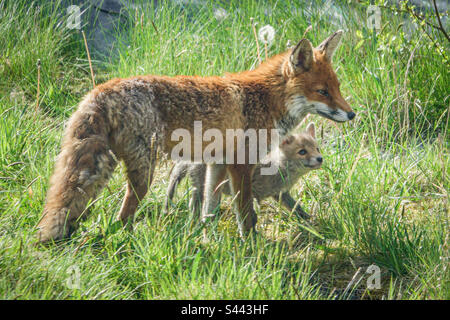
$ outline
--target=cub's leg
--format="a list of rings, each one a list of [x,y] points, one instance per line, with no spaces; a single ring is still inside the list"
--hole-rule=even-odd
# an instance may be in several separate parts
[[[203,204],[204,189],[206,176],[207,166],[204,164],[192,164],[189,169],[189,173],[191,180],[192,189],[191,196],[189,203],[189,207],[191,212],[193,212],[195,216],[200,217]]]
[[[292,198],[289,193],[290,192],[283,192],[281,195],[281,202],[285,208],[286,207],[289,211],[292,211],[295,207],[295,212],[301,217],[304,219],[309,219],[310,217],[302,208],[299,203]],[[277,201],[279,200],[274,196],[273,198]]]
[[[202,222],[206,222],[207,219],[214,216],[214,212],[217,208],[219,204],[220,200],[221,190],[221,185],[223,181],[226,177],[227,170],[225,165],[220,164],[208,164],[206,170],[206,176],[204,182],[204,192],[202,208]]]

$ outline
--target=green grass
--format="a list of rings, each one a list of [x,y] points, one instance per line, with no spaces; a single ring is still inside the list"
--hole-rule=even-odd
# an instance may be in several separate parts
[[[310,24],[313,28],[306,36],[316,45],[335,29],[347,29],[341,46],[334,59],[343,94],[352,105],[358,116],[353,121],[336,126],[317,116],[309,117],[316,123],[325,167],[308,174],[291,191],[313,217],[310,223],[301,221],[272,201],[266,201],[259,210],[258,235],[243,242],[238,236],[229,198],[221,205],[224,213],[209,233],[209,242],[203,242],[202,228],[188,211],[188,183],[180,185],[175,208],[167,216],[161,211],[170,164],[161,163],[153,187],[139,208],[133,233],[114,222],[124,194],[125,181],[122,166],[117,170],[109,185],[92,203],[92,214],[70,241],[47,248],[34,248],[34,229],[39,220],[65,121],[81,98],[92,86],[80,31],[64,29],[64,8],[53,9],[48,5],[29,5],[22,1],[2,1],[0,6],[0,131],[0,298],[11,299],[328,299],[449,299],[448,242],[448,199],[450,162],[448,148],[449,73],[440,56],[427,45],[427,40],[417,29],[408,36],[401,26],[403,19],[383,11],[383,31],[376,36],[365,27],[365,6],[344,3],[336,5],[344,22],[336,22],[320,12],[321,4],[305,7],[297,1],[269,1],[264,5],[249,1],[220,4],[230,14],[222,21],[213,17],[219,2],[195,6],[165,6],[157,12],[151,9],[132,13],[127,32],[117,36],[123,39],[116,57],[105,63],[94,62],[97,84],[113,77],[125,77],[138,74],[183,74],[210,75],[245,70],[257,64],[256,46],[250,23],[252,16],[259,27],[270,24],[278,31],[268,55],[285,50],[287,40],[298,41]],[[374,263],[381,268],[381,290],[366,289],[367,267]],[[39,108],[36,112],[37,58],[42,61]],[[68,286],[75,272],[80,274],[79,288]]]

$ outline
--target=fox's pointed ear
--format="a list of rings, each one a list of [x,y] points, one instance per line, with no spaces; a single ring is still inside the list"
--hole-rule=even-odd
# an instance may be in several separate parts
[[[309,123],[306,129],[307,133],[314,138],[316,137],[315,132],[315,126],[313,122],[312,122],[310,123]]]
[[[338,30],[321,43],[317,48],[318,50],[323,51],[327,59],[331,61],[331,59],[340,42],[343,32],[342,30]]]
[[[283,146],[290,144],[294,141],[295,137],[291,135],[289,136],[284,139],[283,140],[281,144]]]
[[[291,65],[294,70],[302,71],[306,71],[310,69],[312,63],[314,58],[313,55],[313,48],[311,42],[307,39],[302,39],[292,51],[290,57],[290,61]]]

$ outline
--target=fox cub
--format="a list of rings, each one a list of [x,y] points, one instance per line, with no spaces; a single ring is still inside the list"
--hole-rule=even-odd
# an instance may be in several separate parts
[[[287,209],[291,211],[295,208],[295,212],[306,220],[309,216],[294,199],[290,196],[289,191],[300,177],[313,170],[321,167],[323,159],[319,150],[318,145],[315,139],[315,126],[311,122],[304,133],[289,136],[283,140],[279,147],[270,153],[261,163],[256,166],[254,174],[252,178],[252,185],[253,197],[259,202],[267,197],[271,197],[277,200],[281,192],[281,202]],[[178,184],[188,173],[194,187],[192,193],[189,206],[193,212],[198,213],[202,206],[206,168],[206,164],[197,164],[186,162],[178,162],[174,167],[170,175],[169,185],[167,190],[165,207],[167,212],[169,204],[172,200]],[[277,173],[273,175],[261,175],[261,168],[265,166],[273,165],[275,161],[279,169]],[[221,192],[226,195],[231,195],[230,185],[227,183],[221,186]]]

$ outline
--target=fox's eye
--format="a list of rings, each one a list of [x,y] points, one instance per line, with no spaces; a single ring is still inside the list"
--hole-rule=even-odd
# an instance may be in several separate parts
[[[320,150],[321,149],[317,148],[317,151],[320,152]]]
[[[326,90],[317,90],[318,93],[326,97],[330,96],[329,95],[328,91]]]
[[[304,149],[301,149],[298,153],[301,155],[304,155],[308,152]]]

